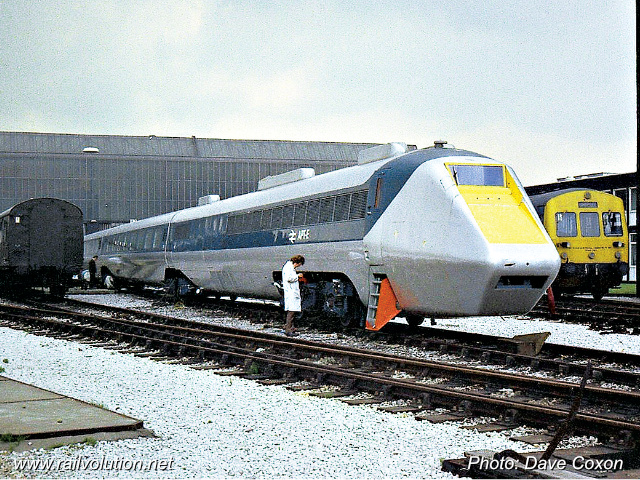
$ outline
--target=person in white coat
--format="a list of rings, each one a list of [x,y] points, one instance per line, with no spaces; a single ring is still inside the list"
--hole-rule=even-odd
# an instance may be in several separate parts
[[[287,336],[295,336],[293,323],[294,317],[296,312],[301,312],[301,297],[299,285],[299,279],[304,275],[301,273],[297,273],[296,269],[304,264],[306,259],[301,255],[294,255],[290,260],[285,263],[282,270],[282,279],[284,298],[284,308],[286,313],[285,332]]]

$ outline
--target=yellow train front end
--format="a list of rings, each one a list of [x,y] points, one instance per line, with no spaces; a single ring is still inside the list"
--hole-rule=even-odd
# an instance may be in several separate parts
[[[600,300],[612,288],[620,285],[624,276],[628,273],[629,243],[623,201],[616,196],[594,190],[577,189],[558,194],[546,200],[546,204],[537,207],[542,214],[543,222],[559,253],[562,263],[559,274],[553,286],[555,293],[591,293],[596,300]]]

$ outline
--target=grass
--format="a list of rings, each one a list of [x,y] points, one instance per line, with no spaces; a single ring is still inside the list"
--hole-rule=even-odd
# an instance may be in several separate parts
[[[617,288],[608,290],[610,294],[628,296],[632,296],[636,295],[636,283],[623,283]]]

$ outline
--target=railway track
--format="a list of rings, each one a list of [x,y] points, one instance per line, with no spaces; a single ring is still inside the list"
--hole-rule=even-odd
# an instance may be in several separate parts
[[[596,302],[592,299],[577,297],[564,297],[556,300],[555,313],[551,313],[545,296],[528,315],[532,316],[556,319],[569,322],[588,324],[593,329],[607,333],[640,334],[640,304],[636,303],[607,300]]]
[[[343,331],[347,335],[378,343],[402,346],[414,353],[432,351],[447,355],[450,360],[457,356],[464,364],[475,363],[492,368],[522,369],[529,373],[566,378],[582,376],[587,361],[593,362],[593,382],[618,385],[623,388],[639,388],[640,382],[636,370],[640,369],[640,356],[626,353],[598,350],[588,348],[547,343],[537,350],[531,340],[500,337],[424,326],[413,327],[400,323],[390,323],[381,332],[371,332],[357,328]],[[281,309],[271,304],[217,300],[212,303],[203,303],[205,316],[218,315],[243,319],[259,325],[272,325],[281,319]],[[106,312],[127,315],[131,310],[112,306],[98,307],[94,304],[67,298],[66,304],[74,308],[99,308]],[[318,322],[314,318],[312,331],[334,333],[337,326],[332,321]],[[150,318],[154,318],[154,313],[146,313]],[[167,305],[161,299],[159,305]]]
[[[640,388],[640,356],[621,352],[604,351],[580,347],[546,343],[536,351],[532,341],[427,327],[411,327],[405,324],[391,323],[381,332],[370,332],[355,328],[346,332],[363,340],[406,347],[407,355],[418,355],[433,351],[446,356],[448,360],[496,369],[522,370],[523,374],[562,378],[573,377],[577,380],[583,375],[586,363],[590,361],[593,365],[591,382],[635,390]],[[218,301],[206,306],[205,314],[210,316],[213,308],[213,314],[244,319],[259,325],[271,325],[282,315],[278,308],[271,304]],[[186,321],[142,311],[112,306],[99,306],[95,304],[67,298],[66,303],[71,308],[97,310],[114,315],[142,315],[160,322],[179,322],[199,328],[216,329],[214,325]],[[331,322],[314,324],[314,331],[333,333],[335,325]]]
[[[373,403],[389,411],[411,412],[419,419],[442,421],[442,415],[434,415],[433,410],[441,406],[450,410],[445,419],[461,419],[480,416],[494,418],[482,429],[507,429],[524,424],[541,428],[557,428],[570,416],[576,397],[581,396],[580,406],[571,423],[576,433],[595,436],[606,442],[613,438],[631,448],[640,433],[640,394],[636,391],[613,390],[586,383],[582,388],[575,383],[408,357],[264,333],[196,323],[171,317],[120,309],[115,316],[98,315],[55,308],[41,308],[1,305],[3,324],[38,333],[91,342],[139,353],[142,346],[151,355],[166,359],[172,358],[195,363],[194,367],[227,371],[268,384],[288,384],[303,381],[306,389],[317,390],[320,396],[343,397],[349,404]],[[588,367],[583,366],[583,376]]]

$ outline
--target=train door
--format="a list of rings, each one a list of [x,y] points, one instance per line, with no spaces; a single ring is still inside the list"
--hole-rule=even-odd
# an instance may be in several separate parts
[[[30,213],[25,220],[29,222],[28,229],[30,235],[29,242],[29,267],[34,270],[46,267],[63,267],[65,264],[64,258],[65,254],[65,245],[60,241],[66,237],[64,230],[65,226],[65,222],[56,215],[53,215],[53,211],[46,202],[38,202],[33,204]]]
[[[367,200],[366,221],[366,231],[369,231],[374,222],[379,218],[385,206],[383,203],[383,193],[386,171],[382,169],[376,172],[370,181],[369,191]],[[382,265],[382,244],[381,239],[375,239],[370,242],[365,242],[365,259],[370,266]]]

